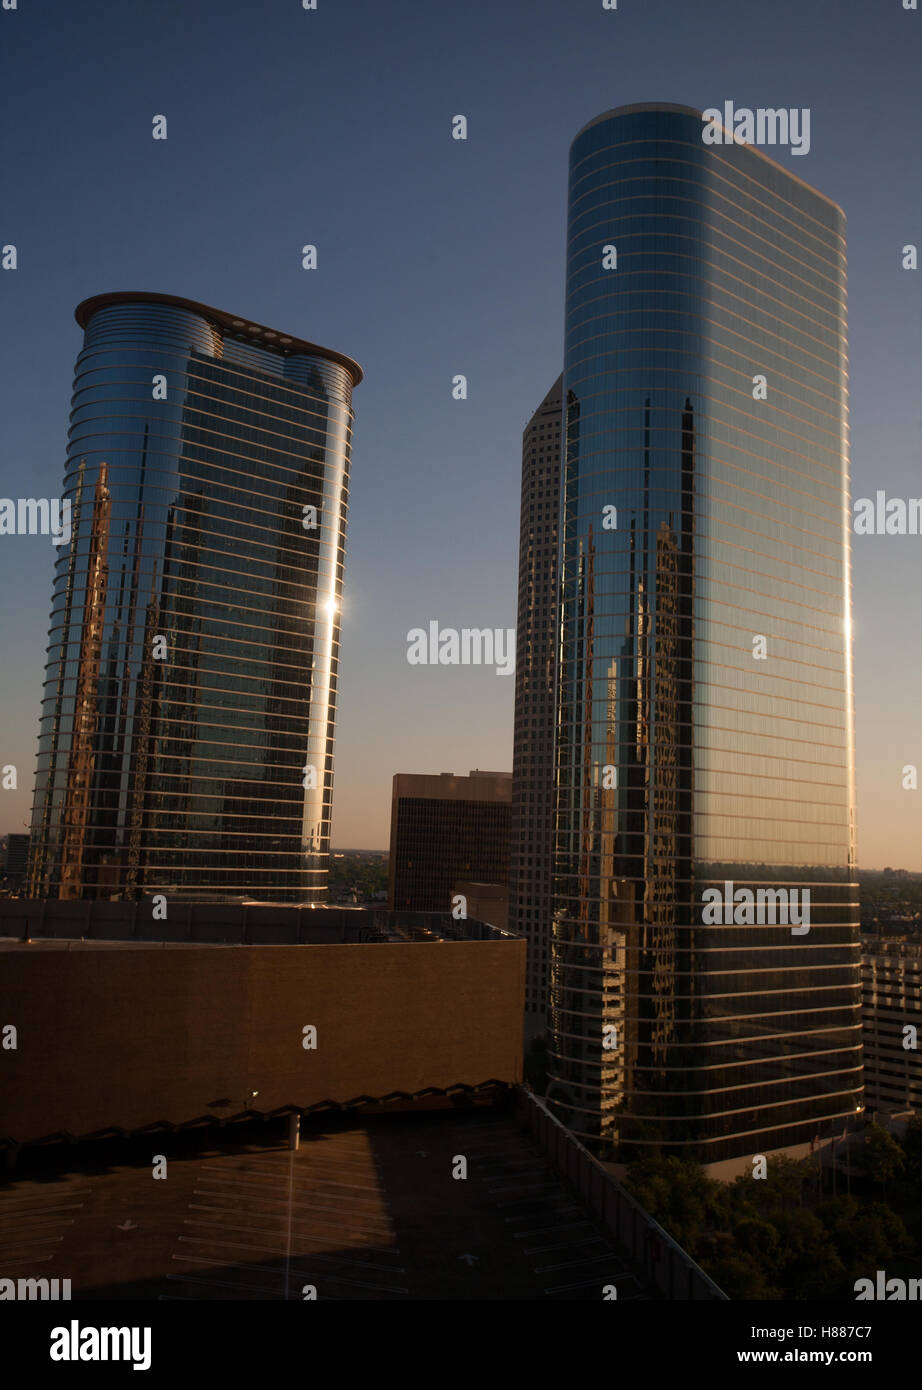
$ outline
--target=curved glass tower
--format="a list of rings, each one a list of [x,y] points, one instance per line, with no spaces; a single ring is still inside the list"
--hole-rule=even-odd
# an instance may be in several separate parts
[[[549,1098],[564,1121],[606,1155],[626,1159],[658,1148],[713,1162],[838,1134],[861,1104],[859,941],[854,863],[844,215],[836,205],[749,145],[704,145],[702,114],[685,107],[641,105],[616,109],[589,123],[574,140],[570,154],[557,720],[557,821]]]
[[[30,886],[33,897],[132,898],[158,893],[201,900],[322,901],[325,896],[332,792],[334,727],[352,422],[351,393],[362,372],[350,358],[191,301],[155,294],[118,293],[89,298],[75,312],[86,338],[77,361],[63,497],[72,503],[72,539],[56,566],[39,749]]]

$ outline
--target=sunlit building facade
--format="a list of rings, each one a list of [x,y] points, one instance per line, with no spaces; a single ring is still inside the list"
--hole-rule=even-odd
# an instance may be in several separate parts
[[[557,722],[557,809],[548,1096],[558,1115],[603,1155],[625,1160],[661,1149],[709,1163],[800,1145],[844,1128],[862,1107],[859,939],[855,875],[849,552],[845,218],[837,206],[751,146],[703,144],[701,114],[687,107],[641,105],[612,110],[584,127],[570,149]],[[785,921],[780,901],[807,904],[806,931]],[[730,904],[716,919],[711,907],[717,892]],[[747,920],[750,893],[764,916]]]
[[[350,398],[362,372],[350,358],[192,301],[147,293],[117,293],[86,300],[75,311],[86,338],[76,368],[63,496],[72,503],[72,537],[56,564],[39,747],[30,884],[33,897],[132,899],[153,894],[202,900],[323,901],[326,895],[343,572],[353,411]]]

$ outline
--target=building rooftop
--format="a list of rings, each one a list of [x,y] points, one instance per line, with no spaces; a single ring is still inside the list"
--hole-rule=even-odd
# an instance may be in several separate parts
[[[556,1171],[537,1143],[485,1092],[479,1095],[430,1097],[424,1103],[383,1105],[360,1112],[320,1114],[303,1119],[299,1151],[291,1153],[286,1144],[287,1118],[175,1134],[165,1130],[142,1138],[37,1150],[22,1158],[0,1192],[0,1250],[5,1266],[34,1255],[35,1223],[43,1220],[47,1259],[33,1273],[71,1279],[73,1300],[113,1299],[302,1301],[308,1283],[323,1300],[600,1300],[603,1285],[615,1285],[619,1300],[659,1298],[659,1293],[616,1245],[606,1228]],[[151,1153],[168,1156],[170,1182],[151,1182]],[[451,1180],[456,1154],[468,1161],[467,1181]]]
[[[119,304],[146,303],[173,306],[199,315],[213,324],[226,336],[255,345],[282,356],[309,355],[327,359],[343,366],[352,376],[354,387],[363,380],[363,371],[359,364],[346,355],[292,335],[287,335],[247,319],[238,317],[200,302],[180,297],[146,291],[102,293],[83,300],[75,309],[75,318],[80,327],[85,329],[92,315],[101,309]]]
[[[658,112],[682,114],[693,116],[699,120],[703,119],[703,113],[698,107],[665,102],[644,102],[619,106],[603,112],[586,123],[578,132],[571,144],[592,127],[614,117],[643,112]],[[807,189],[817,197],[831,206],[844,218],[845,214],[840,205],[795,173],[789,168],[768,156],[760,147],[748,143],[733,141],[732,137],[728,143],[733,143],[739,148],[745,148],[758,158],[763,160],[790,179]],[[720,126],[728,136],[732,135],[720,121]]]
[[[125,902],[0,899],[0,949],[32,950],[39,948],[77,949],[104,946],[213,946],[407,943],[441,941],[516,941],[518,935],[474,918],[456,920],[449,912],[419,912],[389,909],[383,906],[332,906],[310,907],[205,903],[178,904],[167,921],[153,920],[149,901]]]

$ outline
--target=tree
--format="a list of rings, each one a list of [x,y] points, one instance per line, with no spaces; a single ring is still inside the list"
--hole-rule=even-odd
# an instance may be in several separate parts
[[[764,1266],[752,1255],[739,1252],[704,1262],[705,1271],[729,1298],[735,1300],[778,1300],[783,1294],[769,1282]]]
[[[779,1237],[777,1228],[771,1223],[755,1218],[745,1218],[736,1224],[733,1231],[734,1241],[739,1250],[755,1257],[773,1266],[778,1251]]]
[[[865,1128],[863,1162],[868,1177],[872,1183],[880,1184],[886,1192],[886,1184],[903,1169],[905,1162],[903,1150],[894,1138],[886,1131],[876,1125],[872,1124]]]
[[[814,1212],[798,1209],[779,1214],[775,1221],[778,1231],[780,1249],[777,1268],[773,1273],[775,1280],[781,1284],[787,1297],[811,1299],[833,1296],[840,1287],[845,1277],[845,1267],[822,1223]]]
[[[742,1219],[746,1216],[757,1216],[771,1221],[775,1214],[786,1210],[799,1208],[801,1204],[801,1187],[809,1175],[809,1167],[806,1162],[792,1159],[784,1155],[778,1155],[768,1160],[767,1175],[764,1179],[754,1179],[747,1173],[737,1178],[728,1189],[731,1209],[736,1219]]]
[[[878,1202],[859,1202],[853,1197],[837,1197],[823,1203],[817,1213],[835,1245],[850,1280],[865,1276],[869,1270],[883,1267],[900,1251],[907,1249],[911,1243],[908,1233],[900,1217],[887,1206]]]
[[[661,1224],[678,1243],[692,1255],[703,1237],[708,1216],[720,1207],[719,1184],[708,1178],[700,1164],[672,1156],[642,1159],[632,1164],[628,1170],[626,1184],[629,1190],[651,1216]]]
[[[909,1121],[903,1138],[902,1145],[905,1157],[905,1170],[907,1177],[918,1183],[922,1183],[922,1116],[915,1116]]]

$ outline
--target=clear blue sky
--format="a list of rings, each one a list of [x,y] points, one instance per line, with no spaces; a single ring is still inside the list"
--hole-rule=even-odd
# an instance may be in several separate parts
[[[0,11],[0,96],[4,129],[0,243],[16,243],[20,268],[0,273],[1,495],[59,496],[74,359],[82,341],[72,313],[79,299],[108,290],[143,289],[188,296],[351,354],[367,373],[354,398],[356,413],[333,825],[335,846],[385,847],[392,772],[511,768],[513,681],[482,668],[408,666],[405,633],[416,625],[514,627],[521,428],[561,369],[567,151],[585,121],[613,106],[636,101],[811,108],[811,153],[770,152],[843,207],[848,214],[853,494],[920,495],[920,276],[900,269],[899,248],[922,239],[918,106],[922,13],[904,11],[900,0],[620,0],[618,11],[603,11],[600,0],[324,0],[310,13],[296,0],[180,0],[139,4],[116,0],[21,0],[18,11]],[[860,863],[922,869],[922,793],[901,790],[900,768],[921,761],[922,537],[856,538],[854,557]],[[20,829],[29,816],[53,560],[46,538],[0,537],[0,762],[19,765],[20,791],[0,791],[0,832]],[[301,270],[300,246],[318,244],[319,269]],[[469,401],[451,400],[451,376],[469,376]],[[468,142],[450,139],[452,115],[469,117]],[[168,141],[152,141],[151,121],[166,114]]]

